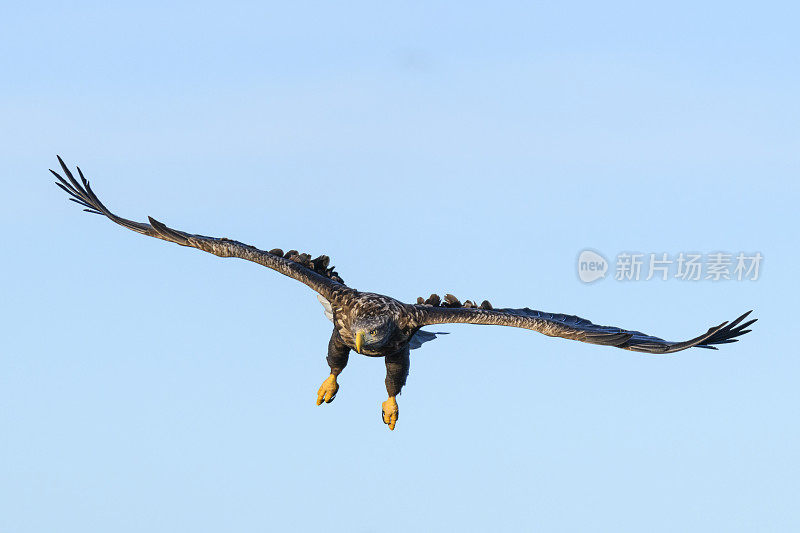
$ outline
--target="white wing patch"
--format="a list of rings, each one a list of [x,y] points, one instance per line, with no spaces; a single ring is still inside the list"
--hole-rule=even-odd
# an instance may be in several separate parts
[[[333,311],[330,302],[321,295],[317,293],[317,298],[324,308],[324,313],[327,318],[333,323]]]
[[[409,345],[410,349],[418,349],[426,342],[436,339],[438,335],[449,334],[445,332],[431,332],[422,330],[418,330],[410,340]],[[333,323],[333,311],[330,302],[321,295],[317,293],[317,298],[323,307],[325,316]]]

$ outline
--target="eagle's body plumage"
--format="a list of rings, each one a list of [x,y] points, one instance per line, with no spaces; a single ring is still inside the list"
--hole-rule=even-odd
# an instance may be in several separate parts
[[[334,328],[345,343],[355,350],[356,328],[354,324],[354,319],[379,317],[388,319],[391,326],[388,339],[385,343],[378,347],[366,345],[361,349],[361,354],[369,356],[379,357],[396,352],[407,344],[418,328],[412,321],[406,305],[388,296],[372,293],[355,291],[353,293],[332,304]]]
[[[405,383],[410,363],[410,351],[439,335],[420,329],[428,325],[456,323],[509,326],[533,330],[547,335],[641,352],[659,354],[671,353],[694,347],[716,349],[715,345],[736,342],[738,337],[751,331],[747,329],[756,319],[745,321],[749,311],[730,323],[725,322],[688,341],[673,342],[639,332],[608,326],[601,326],[576,316],[543,312],[530,309],[495,308],[486,300],[479,305],[468,300],[463,303],[449,293],[442,299],[435,294],[426,299],[418,298],[416,304],[407,304],[385,295],[359,291],[346,285],[324,254],[313,259],[310,255],[291,250],[285,253],[279,249],[265,251],[230,239],[209,237],[176,230],[151,218],[148,225],[119,217],[108,210],[95,195],[79,168],[80,182],[76,179],[60,158],[59,162],[66,178],[51,170],[58,180],[56,184],[69,194],[71,200],[83,206],[85,211],[103,215],[118,224],[142,234],[208,252],[221,257],[237,257],[263,265],[303,283],[316,292],[334,326],[329,344],[327,359],[331,372],[318,391],[317,404],[332,401],[338,390],[337,377],[347,363],[350,350],[372,357],[384,357],[386,366],[386,386],[389,397],[382,405],[382,420],[394,429],[398,414],[396,398]]]

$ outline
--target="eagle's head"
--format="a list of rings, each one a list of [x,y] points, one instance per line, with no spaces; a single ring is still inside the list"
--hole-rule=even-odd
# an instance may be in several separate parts
[[[394,330],[394,324],[388,316],[370,316],[366,317],[357,317],[353,320],[352,327],[354,334],[356,352],[362,353],[362,348],[373,349],[378,349],[388,342]]]

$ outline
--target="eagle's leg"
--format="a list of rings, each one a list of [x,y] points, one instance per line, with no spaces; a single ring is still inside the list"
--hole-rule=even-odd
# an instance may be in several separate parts
[[[388,395],[388,399],[382,403],[381,409],[383,422],[388,425],[390,430],[393,430],[399,416],[399,411],[396,399],[405,383],[409,372],[410,364],[409,348],[407,346],[393,354],[385,356],[386,374],[385,383]]]
[[[334,398],[339,388],[337,381],[337,376],[342,372],[348,361],[350,348],[344,343],[335,328],[329,342],[327,361],[331,371],[329,375],[319,388],[317,396],[317,405],[321,405],[323,402],[330,403]]]

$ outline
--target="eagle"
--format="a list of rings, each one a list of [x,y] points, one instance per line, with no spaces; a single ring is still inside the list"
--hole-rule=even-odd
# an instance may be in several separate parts
[[[332,402],[339,389],[337,378],[346,366],[351,349],[364,356],[384,358],[386,370],[385,384],[388,396],[381,404],[381,420],[393,431],[399,416],[397,398],[406,382],[410,365],[410,351],[442,334],[423,330],[426,326],[454,323],[509,326],[536,331],[545,335],[651,354],[668,354],[694,347],[717,350],[716,345],[737,342],[739,337],[749,332],[756,319],[745,320],[752,311],[747,312],[730,322],[724,322],[691,339],[684,341],[669,341],[637,331],[595,324],[578,316],[540,311],[527,308],[494,308],[486,299],[479,304],[469,300],[462,302],[451,294],[440,297],[434,294],[410,304],[385,295],[360,291],[347,285],[331,265],[327,255],[315,257],[293,250],[285,252],[278,248],[267,251],[233,240],[189,233],[172,228],[150,217],[148,223],[132,221],[115,215],[99,200],[78,166],[79,183],[60,156],[56,156],[65,177],[50,169],[57,179],[56,184],[87,212],[102,215],[119,225],[141,234],[204,251],[220,257],[234,257],[254,262],[301,282],[316,292],[326,315],[333,323],[326,360],[331,372],[319,388],[316,397],[316,405]]]

